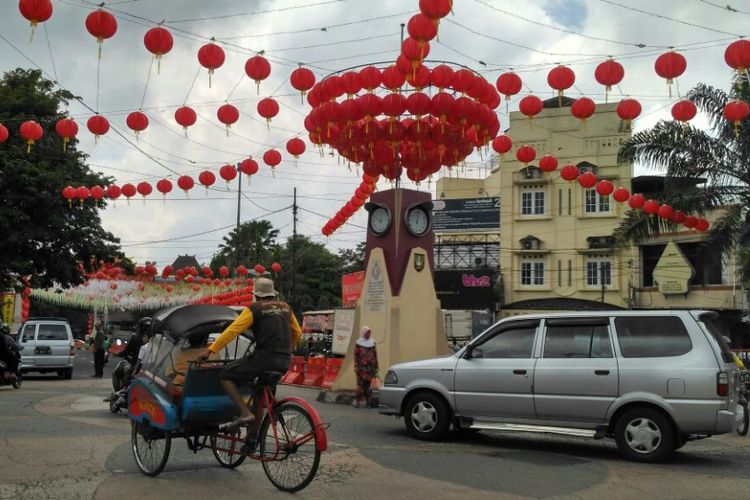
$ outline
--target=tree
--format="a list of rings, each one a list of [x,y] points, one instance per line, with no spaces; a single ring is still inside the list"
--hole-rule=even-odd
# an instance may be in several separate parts
[[[67,151],[63,151],[63,141],[55,132],[55,123],[65,116],[60,108],[75,96],[64,90],[56,89],[54,83],[43,78],[40,71],[17,69],[4,74],[0,82],[0,121],[9,129],[10,138],[0,146],[0,227],[4,236],[0,239],[0,288],[18,287],[18,277],[30,277],[32,286],[50,286],[54,282],[64,285],[76,284],[83,281],[76,262],[89,262],[91,258],[109,261],[116,257],[124,257],[119,246],[119,240],[101,227],[100,210],[106,208],[106,202],[89,200],[80,205],[76,201],[70,208],[60,193],[65,186],[106,186],[112,182],[111,178],[92,172],[86,164],[86,155],[77,150],[75,138],[68,144]],[[44,135],[27,154],[27,145],[18,132],[21,122],[34,119],[44,128]]]
[[[223,238],[223,243],[219,245],[219,251],[213,258],[210,265],[214,272],[218,272],[218,268],[223,265],[230,267],[235,267],[241,264],[251,267],[257,263],[261,263],[267,267],[277,245],[276,239],[280,230],[274,229],[271,222],[267,220],[258,220],[243,223],[238,227],[234,228],[228,235]]]
[[[686,95],[709,119],[710,130],[706,131],[674,121],[660,121],[652,129],[636,133],[622,145],[618,156],[619,162],[641,162],[653,167],[666,170],[665,187],[658,200],[686,213],[704,215],[716,210],[719,215],[713,224],[706,244],[718,249],[726,258],[737,248],[748,221],[748,209],[750,202],[750,120],[744,120],[735,131],[735,125],[724,118],[722,111],[728,100],[740,99],[750,103],[750,87],[747,76],[737,76],[729,93],[700,83]],[[614,234],[622,242],[639,242],[677,227],[670,221],[631,211]]]
[[[354,249],[344,249],[340,250],[338,255],[342,261],[343,266],[342,270],[342,274],[346,274],[365,270],[365,250],[366,242],[364,241],[358,243]]]

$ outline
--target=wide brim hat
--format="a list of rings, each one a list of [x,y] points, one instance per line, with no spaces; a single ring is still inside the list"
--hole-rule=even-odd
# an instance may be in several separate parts
[[[276,297],[278,294],[274,287],[274,284],[272,280],[265,278],[259,278],[255,280],[253,292],[254,296],[259,297]]]

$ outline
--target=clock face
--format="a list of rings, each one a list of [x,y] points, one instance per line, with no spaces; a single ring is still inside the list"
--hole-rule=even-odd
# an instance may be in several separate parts
[[[407,212],[407,229],[415,236],[421,236],[427,232],[430,224],[428,212],[422,207],[414,207]]]
[[[377,207],[371,212],[370,219],[370,228],[373,233],[379,236],[385,233],[390,228],[391,218],[389,211],[383,207]]]

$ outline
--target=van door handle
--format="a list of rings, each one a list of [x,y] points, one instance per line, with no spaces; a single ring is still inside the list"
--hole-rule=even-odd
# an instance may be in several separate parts
[[[517,375],[525,375],[527,372],[527,370],[523,369],[517,369],[513,370],[513,373]]]
[[[595,373],[597,375],[609,375],[610,371],[611,370],[595,370],[594,374]]]

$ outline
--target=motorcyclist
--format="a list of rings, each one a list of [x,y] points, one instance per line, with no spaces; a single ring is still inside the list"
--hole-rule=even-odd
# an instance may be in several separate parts
[[[4,363],[7,368],[4,373],[0,373],[0,375],[8,382],[13,382],[16,377],[16,372],[18,368],[20,348],[11,335],[9,327],[4,323],[0,325],[0,360]]]
[[[125,359],[129,365],[128,373],[113,373],[113,377],[117,377],[119,383],[115,383],[113,378],[113,387],[117,390],[124,385],[127,385],[134,375],[136,371],[137,367],[139,351],[144,343],[144,336],[150,334],[153,319],[149,317],[145,317],[140,319],[136,325],[135,330],[129,338],[126,346],[117,356]],[[116,372],[121,368],[119,364]]]

